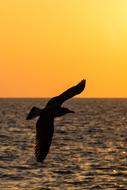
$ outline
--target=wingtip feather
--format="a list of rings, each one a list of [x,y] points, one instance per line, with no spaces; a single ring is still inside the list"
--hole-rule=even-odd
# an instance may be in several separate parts
[[[86,85],[86,79],[82,79],[80,82],[79,84],[78,82],[78,84],[81,89],[81,90],[85,90],[84,89]]]

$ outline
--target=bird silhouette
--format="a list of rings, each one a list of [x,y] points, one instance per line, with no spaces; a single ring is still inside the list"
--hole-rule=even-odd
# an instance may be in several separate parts
[[[36,108],[38,107],[33,107],[29,113],[26,119],[29,120],[39,116],[39,119],[37,120],[36,127],[36,136],[35,155],[38,162],[43,162],[43,161],[46,157],[49,151],[52,140],[54,129],[54,118],[62,116],[68,113],[73,113],[75,112],[67,108],[61,106],[65,101],[73,97],[78,94],[79,94],[84,90],[86,82],[87,81],[83,79],[81,82],[65,91],[61,94],[58,96],[51,98],[47,104],[44,109]]]

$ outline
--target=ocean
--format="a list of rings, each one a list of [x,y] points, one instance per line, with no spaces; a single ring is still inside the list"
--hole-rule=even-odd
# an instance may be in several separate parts
[[[48,99],[0,99],[0,190],[86,190],[99,190],[104,189],[108,190],[127,189],[127,99],[89,99],[72,99],[65,103],[65,106],[75,111],[75,114],[71,114],[55,119],[55,128],[53,140],[49,153],[43,164],[37,163],[34,155],[35,133],[35,126],[37,119],[26,121],[26,117],[32,106],[44,107]]]

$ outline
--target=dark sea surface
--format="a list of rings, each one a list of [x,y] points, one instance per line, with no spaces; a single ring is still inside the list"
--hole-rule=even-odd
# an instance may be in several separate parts
[[[27,114],[32,106],[37,106],[41,107],[45,106],[47,99],[0,99],[0,190],[78,190],[97,190],[104,189],[108,190],[127,189],[127,99],[75,99],[68,101],[65,105],[69,108],[73,109],[76,113],[74,114],[69,114],[60,118],[55,119],[55,131],[53,141],[48,156],[43,164],[37,163],[34,155],[35,127],[36,119],[29,121],[25,120]]]

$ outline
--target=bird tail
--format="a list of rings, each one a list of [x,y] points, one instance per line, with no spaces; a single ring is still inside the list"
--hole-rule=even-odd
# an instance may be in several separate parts
[[[29,120],[34,118],[38,116],[40,116],[41,112],[42,114],[42,109],[35,107],[34,107],[30,110],[29,114],[28,114],[26,119]]]

